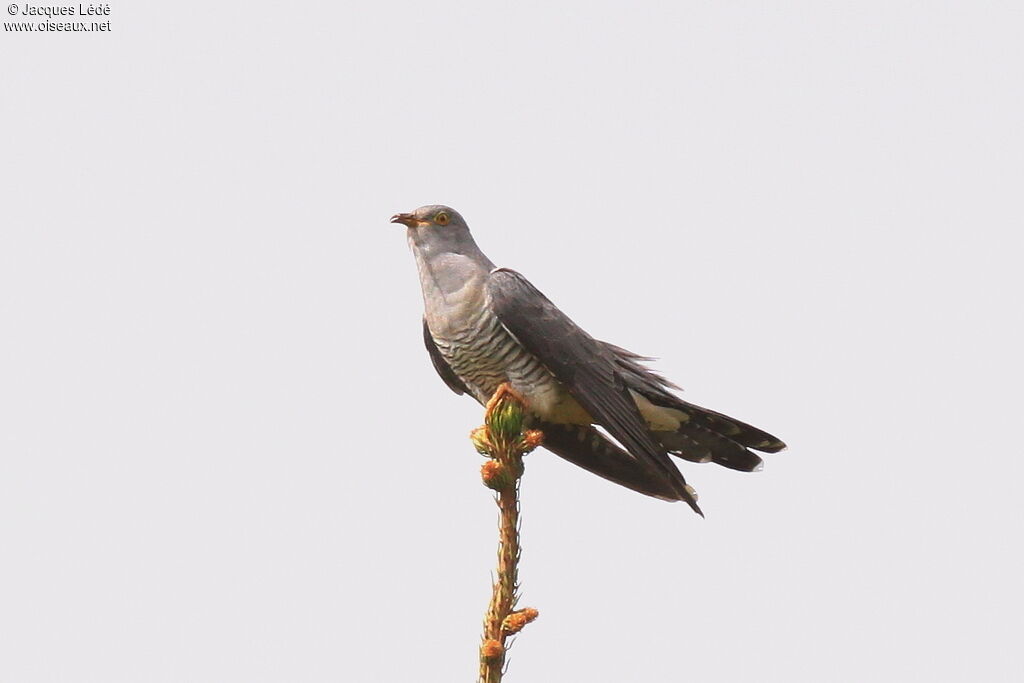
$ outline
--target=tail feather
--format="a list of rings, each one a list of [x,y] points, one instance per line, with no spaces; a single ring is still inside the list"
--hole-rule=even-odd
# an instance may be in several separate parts
[[[686,402],[674,396],[675,401],[669,407],[680,410],[690,416],[689,425],[698,425],[723,436],[743,446],[767,453],[773,453],[778,452],[786,448],[786,444],[775,436],[753,426],[720,413]]]
[[[622,377],[627,386],[655,405],[680,411],[689,417],[688,423],[691,427],[697,425],[745,447],[768,453],[774,453],[784,449],[787,445],[776,437],[753,426],[720,413],[692,404],[679,398],[671,390],[679,388],[641,363],[650,359],[605,342],[605,347],[613,353]]]
[[[741,444],[703,426],[687,422],[682,424],[678,430],[670,432],[662,431],[654,432],[654,436],[661,442],[668,451],[674,455],[693,462],[713,462],[735,470],[748,472],[760,469],[763,463],[762,459]]]

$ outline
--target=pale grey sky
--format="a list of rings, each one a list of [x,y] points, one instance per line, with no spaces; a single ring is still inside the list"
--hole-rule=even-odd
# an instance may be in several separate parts
[[[1021,681],[1024,622],[1020,432],[1022,83],[1024,17],[1018,3],[565,3],[220,3],[197,5],[112,2],[109,33],[3,33],[0,262],[0,682],[470,681],[494,557],[495,512],[466,433],[482,419],[478,405],[450,393],[433,372],[420,340],[420,291],[402,230],[388,216],[432,202],[456,206],[494,262],[518,269],[595,336],[659,358],[656,367],[685,388],[685,398],[765,427],[791,444],[754,475],[683,463],[708,518],[610,485],[541,451],[530,456],[523,488],[523,602],[542,611],[512,649],[509,681]]]

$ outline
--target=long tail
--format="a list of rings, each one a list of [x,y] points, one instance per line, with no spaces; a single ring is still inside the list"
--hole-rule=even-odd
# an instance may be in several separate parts
[[[676,431],[655,431],[654,435],[670,453],[693,462],[711,462],[740,471],[754,471],[761,468],[763,459],[748,448],[771,454],[786,448],[785,443],[768,433],[738,420],[673,397],[672,405],[661,405],[682,420],[680,426]]]
[[[787,445],[776,437],[749,424],[683,400],[670,391],[679,388],[644,365],[644,361],[651,360],[606,342],[606,347],[615,355],[624,381],[631,391],[648,402],[652,415],[647,416],[650,422],[679,422],[679,427],[669,431],[653,431],[654,435],[671,454],[693,462],[715,462],[726,467],[742,471],[752,471],[760,468],[763,460],[749,449],[773,454],[784,449]],[[657,417],[666,418],[662,420],[651,419]]]

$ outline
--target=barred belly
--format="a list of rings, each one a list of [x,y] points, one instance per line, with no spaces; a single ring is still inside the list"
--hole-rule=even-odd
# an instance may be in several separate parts
[[[463,329],[448,331],[447,338],[433,337],[437,347],[454,372],[465,384],[480,403],[485,404],[502,383],[507,382],[528,401],[531,412],[549,421],[581,424],[590,423],[590,417],[541,363],[532,355],[504,328],[488,306],[480,306],[474,316],[469,316]]]

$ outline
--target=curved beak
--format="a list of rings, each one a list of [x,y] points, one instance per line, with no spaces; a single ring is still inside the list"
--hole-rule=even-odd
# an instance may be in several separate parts
[[[415,227],[419,222],[412,214],[406,213],[400,213],[391,217],[390,222],[403,224],[409,227]]]

